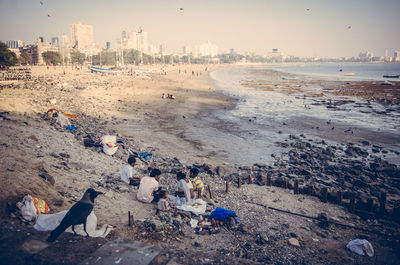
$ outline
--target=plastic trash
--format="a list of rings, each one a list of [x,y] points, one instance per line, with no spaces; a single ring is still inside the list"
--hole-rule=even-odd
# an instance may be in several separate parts
[[[64,127],[71,125],[70,121],[69,120],[66,116],[62,115],[58,115],[56,122],[60,124],[63,128]]]
[[[370,258],[371,257],[374,255],[374,250],[370,242],[364,239],[356,239],[349,242],[346,247],[351,251],[359,255],[363,255],[367,254]]]
[[[118,146],[116,143],[116,136],[106,135],[105,135],[101,137],[98,142],[100,143],[103,149],[103,152],[108,155],[113,155],[118,150]]]
[[[148,152],[142,152],[137,155],[139,155],[139,159],[143,161],[143,162],[147,162],[151,160],[152,158],[152,154]]]
[[[70,125],[65,128],[70,131],[75,130],[77,130],[77,126],[76,128],[74,125]]]
[[[191,219],[190,222],[190,224],[192,228],[196,228],[198,223],[198,220],[194,219]]]
[[[49,208],[46,202],[30,195],[27,195],[23,197],[22,201],[17,203],[17,206],[20,210],[22,216],[25,220],[30,221],[34,220],[42,213],[48,213],[50,209]]]

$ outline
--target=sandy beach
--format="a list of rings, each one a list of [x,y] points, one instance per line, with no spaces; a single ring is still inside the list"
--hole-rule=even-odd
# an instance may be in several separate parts
[[[61,254],[65,264],[78,264],[87,258],[85,252],[93,252],[100,246],[113,239],[136,240],[164,247],[177,264],[361,264],[395,264],[399,258],[399,244],[400,226],[391,217],[379,219],[357,215],[348,211],[348,204],[323,203],[319,197],[324,187],[333,193],[338,191],[357,192],[360,204],[370,198],[373,202],[368,212],[378,212],[381,191],[387,192],[387,205],[390,212],[394,211],[400,198],[397,163],[399,158],[398,135],[384,132],[378,133],[354,127],[351,132],[339,124],[326,124],[326,120],[287,121],[284,125],[271,125],[271,130],[287,136],[295,128],[307,136],[293,135],[273,144],[274,148],[286,154],[276,158],[270,163],[240,164],[242,154],[233,155],[229,150],[234,150],[235,143],[227,140],[221,149],[212,143],[223,138],[224,134],[237,134],[240,139],[242,132],[226,120],[211,120],[215,112],[234,109],[238,100],[222,91],[210,77],[210,72],[237,66],[205,65],[186,65],[164,66],[151,66],[154,70],[151,74],[133,76],[129,75],[107,76],[91,73],[88,69],[76,70],[69,67],[32,67],[32,81],[0,81],[0,154],[0,184],[3,188],[0,198],[0,210],[3,234],[0,238],[0,244],[5,250],[0,257],[3,261],[18,257],[15,264],[24,264],[28,259],[37,264],[59,264]],[[200,167],[202,180],[214,190],[214,200],[206,193],[207,209],[205,217],[218,206],[236,211],[240,225],[229,230],[218,226],[215,233],[202,234],[189,227],[190,220],[199,217],[184,213],[165,217],[156,216],[154,205],[139,203],[136,198],[137,188],[119,182],[121,170],[130,154],[143,151],[152,152],[152,163],[139,162],[135,168],[135,175],[146,175],[148,166],[158,167],[163,172],[160,182],[172,193],[176,185],[176,172],[195,165]],[[28,193],[45,200],[53,213],[70,208],[89,186],[103,192],[96,201],[94,211],[98,219],[98,225],[109,224],[115,228],[106,239],[79,237],[64,233],[57,242],[36,254],[26,253],[20,246],[26,241],[34,239],[45,241],[49,233],[33,231],[32,223],[23,223],[14,204]],[[365,82],[340,83],[316,81],[318,85],[325,88],[324,93],[341,96],[352,96],[384,105],[386,109],[399,108],[400,84],[388,87]],[[248,83],[248,87],[279,91],[287,95],[295,93],[315,99],[315,103],[337,108],[343,103],[318,101],[319,95],[305,90],[312,82],[281,83],[279,73],[271,71],[268,75],[276,78],[275,82],[268,83],[258,80]],[[104,135],[115,135],[124,142],[125,147],[112,156],[84,146],[84,139],[96,139]],[[374,247],[375,257],[359,256],[346,249],[346,243],[355,238],[368,239]],[[46,113],[52,108],[80,117],[70,121],[78,130],[68,131]],[[267,206],[314,217],[324,212],[332,222],[347,224],[353,228],[332,225],[325,227],[317,220],[295,216],[272,210]],[[300,189],[306,190],[311,183],[318,183],[317,197],[306,194],[292,194],[294,180],[300,181]],[[204,131],[211,126],[221,134],[209,135],[209,142],[194,133]],[[272,176],[274,181],[288,183],[285,188],[265,185],[266,176]],[[128,227],[127,211],[132,211],[138,224],[134,227]],[[40,176],[43,172],[54,178],[54,185]],[[301,247],[292,246],[287,241],[296,237]],[[256,123],[248,122],[245,132],[253,130]],[[162,99],[162,93],[174,95],[175,99]],[[172,219],[179,223],[179,228],[168,225]],[[146,225],[149,221],[158,228],[149,230]],[[230,192],[226,194],[226,180],[231,184]],[[252,184],[248,184],[249,175],[254,178]],[[374,166],[363,167],[371,162],[375,161]],[[239,176],[244,186],[238,187]]]

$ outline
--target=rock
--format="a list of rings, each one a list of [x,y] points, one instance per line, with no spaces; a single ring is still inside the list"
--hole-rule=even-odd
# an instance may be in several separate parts
[[[220,176],[220,177],[226,174],[226,170],[225,168],[221,166],[217,166],[215,170],[218,176]]]
[[[54,177],[47,173],[43,172],[42,172],[38,174],[40,175],[39,176],[49,183],[54,186],[55,182],[55,181]]]
[[[297,247],[300,247],[300,245],[299,241],[295,238],[290,238],[288,241],[290,245]]]
[[[58,206],[62,206],[64,202],[64,200],[60,198],[55,197],[52,199],[53,205]]]
[[[30,139],[36,142],[39,142],[38,138],[34,135],[32,135],[27,138]]]
[[[70,158],[70,155],[66,153],[59,153],[59,157],[60,156],[64,158]]]
[[[200,243],[196,242],[194,244],[195,247],[201,247],[202,245]]]

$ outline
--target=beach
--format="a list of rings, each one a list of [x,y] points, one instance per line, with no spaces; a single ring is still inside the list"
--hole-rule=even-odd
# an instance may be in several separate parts
[[[384,86],[370,81],[348,82],[309,80],[282,81],[282,76],[291,76],[277,71],[253,69],[260,78],[251,80],[239,80],[242,85],[259,93],[269,91],[279,94],[284,100],[280,102],[290,105],[297,99],[307,111],[318,107],[338,111],[337,120],[318,116],[320,110],[315,111],[316,118],[279,117],[279,109],[265,120],[241,109],[251,104],[251,99],[238,96],[243,87],[228,94],[214,78],[229,71],[238,71],[244,66],[214,65],[186,65],[164,66],[151,66],[154,71],[149,74],[110,76],[95,74],[84,68],[80,70],[58,67],[33,67],[31,81],[4,81],[0,82],[1,178],[1,213],[3,224],[11,234],[20,229],[34,237],[2,237],[2,245],[17,246],[32,238],[44,240],[48,234],[29,231],[29,224],[22,224],[12,208],[27,193],[47,201],[52,213],[67,209],[90,187],[101,190],[105,194],[98,197],[94,210],[99,224],[110,224],[115,228],[106,239],[136,240],[178,249],[170,249],[170,253],[179,253],[178,264],[226,263],[230,257],[242,258],[250,263],[369,264],[394,264],[398,258],[400,227],[391,219],[361,218],[347,210],[347,204],[323,203],[319,197],[325,187],[331,192],[358,193],[357,198],[360,203],[371,199],[373,203],[368,208],[369,213],[378,211],[381,192],[387,194],[388,211],[393,212],[399,200],[399,132],[384,129],[366,128],[361,117],[358,124],[351,126],[341,122],[340,109],[350,105],[351,113],[368,110],[374,114],[384,116],[396,123],[396,114],[399,110],[400,82],[394,82],[394,86]],[[160,182],[172,192],[175,186],[175,172],[195,165],[200,168],[202,180],[214,190],[214,200],[207,194],[207,214],[218,206],[233,210],[238,214],[238,221],[247,227],[230,231],[220,228],[217,233],[204,235],[197,233],[187,225],[194,216],[182,214],[165,221],[157,219],[154,206],[141,203],[136,200],[137,189],[119,181],[121,170],[131,152],[152,152],[152,163],[139,162],[135,169],[137,175],[148,174],[148,166],[158,167],[163,172]],[[27,254],[17,247],[14,253],[21,257],[18,264],[29,258],[43,264],[57,264],[57,253],[64,251],[68,264],[76,264],[87,258],[78,248],[67,243],[71,240],[83,244],[92,251],[105,242],[98,239],[77,239],[71,235],[64,235],[55,243],[38,254]],[[104,135],[115,135],[124,142],[125,147],[112,156],[84,146],[85,137],[95,140]],[[316,217],[323,212],[332,220],[366,230],[362,232],[333,225],[327,228],[320,227],[317,221],[283,214],[261,206],[263,205]],[[358,256],[344,247],[351,240],[361,237],[373,242],[375,257]],[[70,121],[78,130],[68,131],[46,113],[51,109],[80,116]],[[303,190],[317,183],[314,194],[292,194],[296,179]],[[127,211],[133,212],[138,225],[132,228],[128,226]],[[168,228],[168,222],[177,219],[183,232]],[[193,257],[210,256],[209,261],[188,258],[188,251],[195,251]],[[289,238],[297,238],[301,246],[293,247],[287,243]],[[43,172],[55,179],[53,184],[39,176]],[[144,225],[147,221],[156,225],[156,230],[148,230]],[[265,186],[266,176],[271,176],[275,185]],[[68,254],[65,249],[80,253],[76,258]],[[162,93],[174,95],[174,99],[162,98]],[[226,181],[231,184],[230,192],[226,193]],[[358,100],[351,101],[340,97],[353,97]],[[250,175],[253,179],[251,184],[247,183]],[[238,188],[239,179],[243,186]]]

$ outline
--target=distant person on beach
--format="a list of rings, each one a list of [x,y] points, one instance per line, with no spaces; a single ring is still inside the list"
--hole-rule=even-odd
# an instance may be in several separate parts
[[[140,178],[137,178],[133,177],[133,169],[136,163],[136,159],[132,156],[131,155],[128,159],[128,164],[123,167],[121,173],[121,180],[126,183],[130,185],[137,186],[139,186],[140,182]]]
[[[167,199],[168,197],[168,192],[164,190],[161,190],[160,193],[160,199],[157,204],[157,209],[161,211],[169,211],[169,210],[171,207]]]
[[[159,185],[158,181],[162,172],[158,169],[152,169],[150,173],[150,176],[143,177],[140,182],[139,191],[138,189],[137,198],[138,200],[145,203],[158,202],[160,198],[161,187],[159,187]]]
[[[165,99],[166,97],[165,93],[162,93],[162,99]]]
[[[194,197],[193,185],[192,184],[190,181],[186,180],[186,174],[182,172],[178,172],[177,174],[178,186],[178,190],[177,190],[175,195],[178,197],[184,198],[186,199],[186,203],[190,203],[191,201]]]
[[[201,198],[204,192],[204,184],[202,180],[198,177],[199,172],[198,168],[195,168],[195,167],[190,170],[189,178],[190,177],[193,188],[194,193],[198,195],[198,196],[196,197]]]

